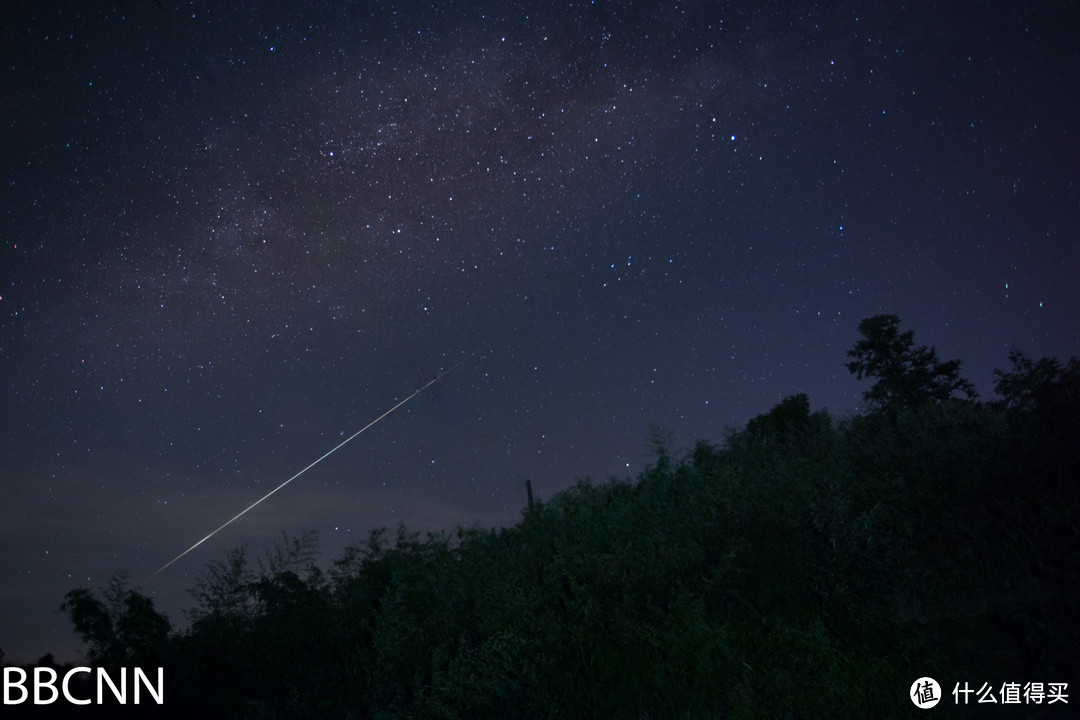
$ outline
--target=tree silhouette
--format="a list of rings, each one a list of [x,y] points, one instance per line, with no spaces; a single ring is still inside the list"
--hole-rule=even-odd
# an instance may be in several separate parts
[[[1074,357],[1063,368],[1055,358],[1044,358],[1035,362],[1018,350],[1012,350],[1008,355],[1013,367],[1010,373],[997,369],[993,372],[997,378],[994,389],[1003,399],[1008,407],[1028,411],[1045,411],[1059,406],[1076,405],[1080,400],[1080,360]]]
[[[866,377],[878,378],[875,384],[862,395],[870,406],[891,412],[904,408],[915,408],[927,403],[947,400],[957,392],[962,392],[971,400],[978,396],[971,383],[959,375],[961,360],[939,361],[934,347],[914,346],[914,331],[899,332],[900,317],[894,315],[881,314],[860,321],[859,332],[863,337],[846,355],[854,359],[845,366],[860,380]]]
[[[1018,350],[1013,350],[1008,354],[1013,366],[1010,372],[995,370],[996,379],[995,390],[1002,398],[1005,406],[1023,418],[1023,426],[1032,454],[1031,463],[1051,468],[1058,482],[1066,481],[1080,469],[1080,444],[1076,441],[1080,433],[1080,360],[1073,356],[1063,367],[1057,359],[1047,358],[1033,361]]]
[[[144,663],[151,664],[159,660],[164,653],[172,627],[167,617],[155,610],[152,599],[127,586],[126,574],[119,573],[112,578],[108,589],[104,590],[104,600],[98,598],[94,591],[82,588],[69,591],[60,609],[68,614],[76,629],[88,646],[87,659],[92,663],[113,666]]]

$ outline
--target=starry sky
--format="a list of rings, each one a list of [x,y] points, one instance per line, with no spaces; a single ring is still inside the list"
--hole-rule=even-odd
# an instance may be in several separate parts
[[[426,530],[505,526],[521,517],[527,478],[542,500],[586,477],[633,477],[650,461],[649,426],[666,427],[678,452],[723,434],[798,391],[837,416],[857,411],[865,388],[843,366],[862,317],[891,312],[944,359],[957,358],[985,398],[1010,349],[1064,359],[1080,352],[1080,187],[1080,57],[1076,3],[683,2],[177,3],[167,0],[7,3],[0,26],[3,78],[0,231],[0,646],[11,660],[75,656],[75,634],[58,607],[68,589],[101,586],[122,570],[178,624],[203,564],[246,542],[253,557],[284,533],[316,530],[326,560],[379,526]],[[153,571],[418,388],[450,369],[438,382],[160,575]]]

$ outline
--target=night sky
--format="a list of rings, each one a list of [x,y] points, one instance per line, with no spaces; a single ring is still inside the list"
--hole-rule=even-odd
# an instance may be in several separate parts
[[[559,3],[176,3],[165,0],[5,3],[2,26],[2,201],[0,211],[0,645],[9,660],[29,661],[48,651],[74,659],[75,635],[58,606],[71,588],[104,586],[121,569],[179,625],[203,565],[243,543],[254,557],[283,533],[317,530],[325,561],[380,526],[421,531],[512,525],[525,505],[525,479],[544,500],[583,477],[634,477],[650,460],[649,425],[670,430],[677,453],[739,425],[797,391],[837,416],[857,411],[863,389],[843,366],[862,317],[891,312],[944,359],[958,358],[985,399],[1011,347],[1034,357],[1080,355],[1080,59],[1076,3]],[[425,383],[454,367],[424,392],[157,577],[152,572]]]

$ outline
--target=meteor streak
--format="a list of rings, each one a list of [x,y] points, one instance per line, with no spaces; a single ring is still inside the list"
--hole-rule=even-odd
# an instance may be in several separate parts
[[[157,575],[221,531],[277,492],[373,426],[462,364],[465,360],[462,359],[393,406],[346,439],[259,499],[157,570],[150,577]]]

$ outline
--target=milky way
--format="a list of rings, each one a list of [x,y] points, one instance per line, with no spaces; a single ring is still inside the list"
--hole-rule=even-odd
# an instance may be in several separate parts
[[[72,587],[102,585],[119,569],[142,578],[386,409],[464,358],[462,368],[171,568],[145,588],[176,619],[201,564],[246,541],[256,548],[286,532],[317,529],[327,558],[382,525],[432,530],[509,524],[519,517],[527,478],[542,500],[580,477],[634,476],[649,460],[649,425],[670,429],[679,452],[800,392],[837,415],[856,410],[862,387],[842,367],[862,317],[893,312],[944,358],[957,357],[985,397],[1010,348],[1064,358],[1077,353],[1080,198],[1077,186],[1075,8],[879,8],[876,4],[676,3],[538,5],[319,3],[313,8],[118,2],[7,9],[0,45],[5,73],[0,329],[4,619],[0,647],[16,659],[72,647],[69,624],[54,608]]]

